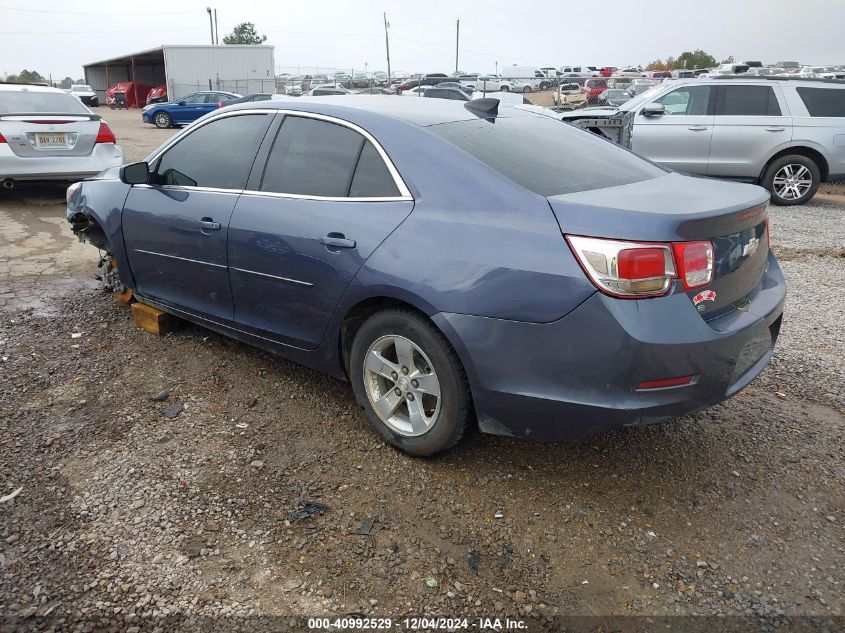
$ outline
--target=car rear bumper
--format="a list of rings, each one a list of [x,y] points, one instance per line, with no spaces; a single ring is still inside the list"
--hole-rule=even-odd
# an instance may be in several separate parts
[[[435,320],[454,344],[467,369],[480,428],[484,432],[551,441],[598,433],[623,427],[648,424],[690,413],[726,400],[750,383],[768,363],[779,331],[785,295],[785,282],[777,261],[770,254],[767,272],[758,287],[747,297],[752,301],[745,312],[735,311],[711,321],[704,321],[685,292],[639,301],[613,299],[597,292],[564,318],[549,324],[527,323],[448,313],[435,314]],[[691,384],[660,389],[638,390],[640,382],[693,375]]]
[[[0,179],[9,178],[16,180],[76,180],[95,175],[108,168],[122,165],[124,161],[124,153],[120,146],[107,143],[96,144],[90,155],[84,156],[52,156],[23,158],[14,154],[7,144],[0,145]]]

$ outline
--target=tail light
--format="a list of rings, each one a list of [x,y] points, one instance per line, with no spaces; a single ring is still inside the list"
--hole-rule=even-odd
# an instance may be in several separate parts
[[[3,136],[4,135],[0,134],[0,143],[7,143],[7,142]]]
[[[218,109],[223,107],[223,103],[221,99],[218,103]]]
[[[663,243],[641,243],[589,237],[566,235],[566,239],[584,271],[599,290],[611,296],[623,298],[644,298],[661,296],[667,293],[674,278],[681,278],[686,290],[711,283],[713,274],[713,245],[706,241]]]
[[[681,242],[673,243],[675,255],[684,285],[687,290],[709,284],[712,280],[713,274],[713,245],[708,241],[697,241],[695,242]]]
[[[765,227],[767,238],[767,242],[769,251],[771,251],[772,245],[771,235],[770,222],[768,214],[765,219]]]
[[[578,236],[566,236],[567,241],[590,279],[600,290],[612,296],[628,298],[637,298],[664,295],[668,290],[672,279],[677,277],[670,244],[638,243]]]
[[[106,122],[101,121],[95,143],[111,143],[116,144],[117,140],[113,132]]]

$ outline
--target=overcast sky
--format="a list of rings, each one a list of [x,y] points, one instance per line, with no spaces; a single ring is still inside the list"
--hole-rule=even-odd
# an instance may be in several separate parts
[[[560,67],[566,64],[612,65],[645,64],[651,60],[702,47],[720,60],[732,54],[737,60],[794,60],[810,64],[845,64],[845,0],[726,0],[657,2],[649,0],[604,0],[600,2],[522,1],[517,2],[372,0],[312,0],[308,2],[262,2],[251,0],[149,0],[111,3],[87,0],[0,0],[0,73],[15,73],[25,68],[57,80],[65,76],[82,77],[82,64],[167,44],[205,44],[210,42],[207,6],[217,7],[220,39],[241,21],[252,21],[274,47],[276,67],[315,67],[386,70],[383,14],[386,10],[390,25],[391,69],[412,72],[452,72],[455,68],[455,20],[460,19],[460,68],[464,71],[492,72],[497,63]]]

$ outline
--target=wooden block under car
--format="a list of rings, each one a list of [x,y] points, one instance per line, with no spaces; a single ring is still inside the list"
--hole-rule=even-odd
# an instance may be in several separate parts
[[[130,305],[133,301],[133,293],[131,289],[127,288],[122,292],[118,293],[118,292],[112,293],[114,294],[115,302],[118,307],[126,307]]]
[[[135,324],[148,332],[161,336],[173,331],[179,327],[179,319],[176,317],[152,306],[137,301],[131,304],[131,311],[133,320]]]

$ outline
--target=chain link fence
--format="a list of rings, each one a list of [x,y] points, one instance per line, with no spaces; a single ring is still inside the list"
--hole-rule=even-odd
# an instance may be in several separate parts
[[[170,92],[169,98],[178,99],[190,93],[202,91],[221,91],[244,95],[258,93],[277,93],[277,81],[273,78],[222,79],[218,77],[193,82],[174,82],[168,87]]]

